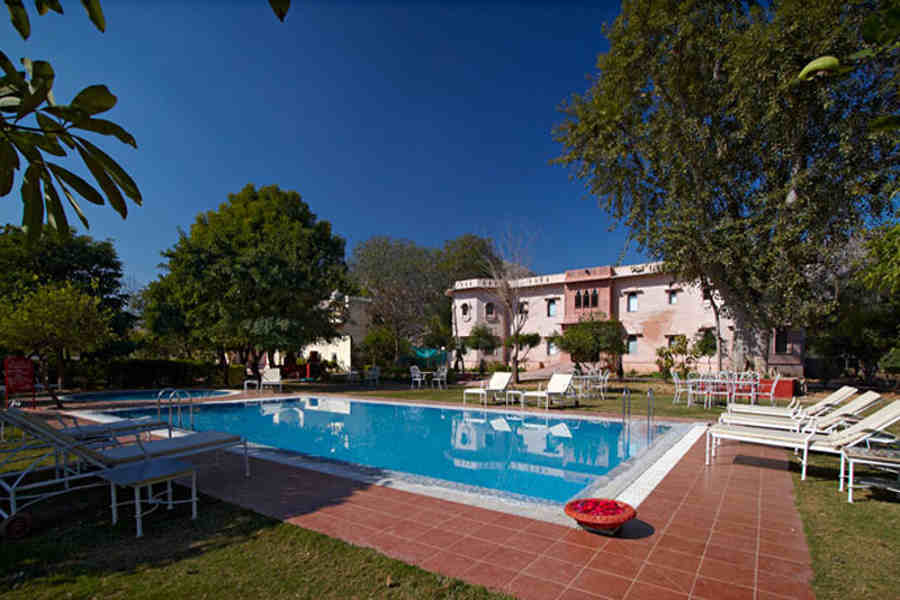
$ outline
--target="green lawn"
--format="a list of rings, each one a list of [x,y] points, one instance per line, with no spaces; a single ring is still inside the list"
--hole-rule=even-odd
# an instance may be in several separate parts
[[[716,420],[722,409],[707,410],[695,404],[689,409],[681,398],[678,405],[672,405],[672,386],[659,382],[651,383],[629,383],[628,387],[631,391],[631,407],[633,415],[647,415],[647,390],[652,388],[654,392],[654,414],[659,417],[672,417],[702,420]],[[340,387],[296,388],[296,392],[306,389],[313,391],[335,391],[358,397],[377,397],[418,402],[437,402],[462,404],[464,385],[456,385],[444,390],[429,388],[411,389],[407,386],[387,384],[377,389],[354,387]],[[581,400],[577,412],[622,415],[622,384],[613,384],[607,399],[602,401],[598,398],[589,398]],[[522,385],[516,389],[535,389],[536,385]],[[550,413],[559,413],[558,409],[552,408]],[[529,410],[538,410],[532,403]],[[469,404],[473,404],[470,395]],[[476,402],[473,406],[481,406]]]
[[[807,539],[812,554],[814,574],[813,586],[817,600],[873,599],[900,598],[900,575],[897,558],[900,547],[900,499],[897,495],[878,491],[854,490],[854,504],[848,503],[846,493],[837,492],[840,460],[831,456],[811,455],[811,468],[806,481],[800,481],[799,462],[795,461],[794,477],[797,505],[804,522]],[[870,471],[858,469],[859,476]],[[900,428],[896,428],[895,433],[900,434]]]

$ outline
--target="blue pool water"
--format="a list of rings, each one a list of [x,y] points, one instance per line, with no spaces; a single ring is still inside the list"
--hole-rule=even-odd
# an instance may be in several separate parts
[[[239,402],[195,405],[195,429],[225,431],[243,436],[251,442],[359,465],[431,478],[556,503],[566,502],[626,460],[643,452],[655,437],[669,429],[665,426],[624,427],[621,422],[564,418],[534,414],[435,407],[314,397],[288,400],[250,403]],[[117,416],[157,415],[155,409],[116,411]]]
[[[123,400],[124,401],[150,401],[155,402],[158,394],[161,390],[140,390],[138,391],[126,391],[83,393],[71,395],[64,398],[73,401],[82,402]],[[229,395],[228,391],[201,389],[179,389],[179,393],[187,392],[194,398],[201,398],[225,396]]]

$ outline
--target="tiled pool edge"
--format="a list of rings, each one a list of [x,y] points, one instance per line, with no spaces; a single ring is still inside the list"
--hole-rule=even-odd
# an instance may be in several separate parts
[[[693,446],[696,441],[703,435],[707,428],[706,424],[697,424],[691,428],[676,444],[667,449],[664,454],[646,468],[640,477],[633,481],[619,493],[615,495],[617,499],[637,507],[651,494],[656,487],[665,477],[681,460]]]

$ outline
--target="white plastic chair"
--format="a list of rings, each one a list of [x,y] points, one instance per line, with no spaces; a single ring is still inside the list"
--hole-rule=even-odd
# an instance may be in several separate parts
[[[689,395],[690,388],[686,381],[682,380],[676,372],[672,371],[672,376],[674,387],[674,394],[672,403],[677,404],[682,394]]]
[[[418,386],[420,390],[425,379],[423,374],[417,366],[413,365],[410,368],[411,383],[410,386],[411,390],[414,386]]]
[[[448,365],[441,365],[437,370],[432,377],[432,387],[436,386],[441,389],[443,383],[443,388],[447,388]]]

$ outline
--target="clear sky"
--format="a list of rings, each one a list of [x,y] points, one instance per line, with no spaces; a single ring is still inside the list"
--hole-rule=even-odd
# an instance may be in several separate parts
[[[597,54],[609,48],[601,27],[615,18],[619,3],[529,2],[294,2],[285,23],[279,23],[265,0],[168,1],[104,0],[107,33],[96,31],[78,2],[65,2],[66,15],[32,16],[32,39],[23,43],[9,24],[3,24],[3,49],[14,62],[22,56],[50,60],[57,73],[54,93],[59,102],[69,102],[82,87],[103,82],[120,98],[117,107],[103,116],[121,124],[137,138],[138,150],[103,137],[101,145],[136,179],[144,198],[143,207],[132,206],[124,222],[110,207],[85,206],[94,238],[113,240],[128,273],[140,285],[156,277],[161,251],[175,244],[178,228],[188,229],[198,213],[215,208],[248,183],[294,190],[347,241],[348,256],[354,245],[374,235],[387,235],[434,247],[467,232],[490,237],[512,229],[533,235],[532,268],[541,273],[616,262],[625,245],[623,231],[609,231],[612,221],[565,168],[548,163],[561,152],[550,131],[562,118],[557,106],[570,94],[587,89]],[[17,190],[0,204],[0,220],[21,223],[21,202]],[[643,260],[631,249],[624,262]]]

